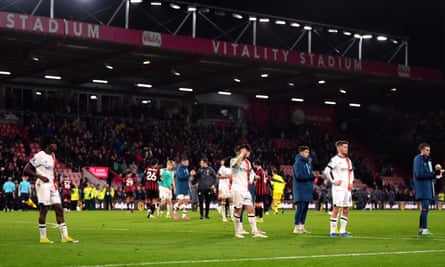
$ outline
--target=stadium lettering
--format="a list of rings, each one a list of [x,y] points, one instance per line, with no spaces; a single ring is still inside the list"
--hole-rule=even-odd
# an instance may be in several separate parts
[[[30,16],[21,14],[7,13],[6,16],[6,28],[22,30],[45,33],[56,33],[75,36],[80,37],[88,38],[99,39],[100,37],[99,25],[64,20]],[[59,29],[64,29],[64,32],[59,32]]]
[[[361,60],[342,57],[338,57],[330,56],[305,53],[306,52],[300,52],[297,58],[298,62],[302,65],[309,65],[321,68],[334,68],[342,70],[355,71],[362,71],[362,64]]]
[[[289,52],[288,50],[284,50],[272,48],[254,46],[242,44],[222,42],[213,40],[212,43],[213,51],[215,54],[235,56],[236,57],[243,57],[259,59],[266,60],[271,60],[281,62],[288,62],[288,58]]]

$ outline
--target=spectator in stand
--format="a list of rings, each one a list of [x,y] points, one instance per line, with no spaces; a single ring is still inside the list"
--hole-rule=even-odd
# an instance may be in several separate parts
[[[297,206],[294,221],[294,228],[293,233],[298,234],[303,234],[310,233],[305,229],[305,225],[308,209],[309,204],[313,199],[313,184],[315,177],[312,170],[312,166],[310,162],[309,163],[310,150],[308,146],[300,146],[298,149],[298,153],[295,157],[295,162],[293,166],[293,198],[294,202]]]
[[[414,185],[415,189],[415,199],[421,202],[421,211],[419,223],[419,227],[418,234],[422,236],[427,236],[432,235],[428,228],[428,213],[429,209],[430,201],[434,200],[434,192],[433,185],[434,173],[432,164],[432,160],[430,157],[431,149],[429,144],[425,143],[420,143],[419,148],[420,154],[416,155],[413,162]]]
[[[94,200],[94,195],[95,187],[91,184],[93,183],[88,182],[86,187],[84,187],[83,192],[85,204],[85,209],[88,210],[93,210],[95,209]]]
[[[8,177],[8,179],[3,185],[3,189],[5,202],[5,206],[4,210],[5,212],[10,211],[10,212],[13,211],[13,204],[15,197],[16,186],[12,180],[12,177]]]

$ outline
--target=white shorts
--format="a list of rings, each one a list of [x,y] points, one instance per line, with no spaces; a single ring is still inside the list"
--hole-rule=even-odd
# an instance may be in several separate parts
[[[218,196],[221,200],[222,199],[232,198],[232,194],[231,190],[227,189],[223,188],[225,189],[220,189],[218,192]]]
[[[159,196],[161,200],[168,199],[172,199],[172,190],[166,187],[160,186],[159,187]]]
[[[232,191],[233,203],[235,208],[241,208],[244,206],[253,206],[253,203],[251,193],[247,191],[241,191],[243,192],[236,191]]]
[[[179,200],[190,200],[190,196],[189,194],[185,195],[184,194],[180,194],[176,196],[176,199]]]
[[[340,188],[333,187],[332,190],[333,205],[337,207],[351,207],[352,205],[352,196],[351,192],[346,189],[339,187]]]
[[[45,183],[40,180],[37,180],[36,185],[36,191],[39,205],[40,204],[44,204],[42,205],[48,206],[56,204],[61,204],[61,200],[59,192],[56,189],[53,183],[49,182]]]

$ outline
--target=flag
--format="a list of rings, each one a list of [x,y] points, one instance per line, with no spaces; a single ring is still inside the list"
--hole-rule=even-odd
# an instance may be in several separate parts
[[[29,198],[27,202],[27,205],[33,208],[37,208],[37,205],[33,202],[31,198]]]

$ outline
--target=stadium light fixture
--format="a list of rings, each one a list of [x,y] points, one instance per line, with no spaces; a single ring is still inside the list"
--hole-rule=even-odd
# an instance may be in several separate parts
[[[108,80],[94,79],[92,81],[93,83],[102,84],[107,84],[110,82]]]
[[[282,20],[275,20],[275,24],[280,25],[285,25],[286,23],[286,21]]]
[[[249,21],[257,21],[257,17],[253,16],[250,16],[249,19]]]
[[[238,19],[243,19],[243,16],[242,15],[237,13],[233,13],[232,16],[233,18]]]
[[[362,35],[356,33],[356,34],[353,35],[353,37],[357,39],[361,39],[362,37]]]
[[[269,74],[265,73],[264,73],[259,76],[262,78],[268,78],[269,76]]]
[[[11,75],[11,72],[7,71],[0,71],[0,75],[4,75],[8,76]]]
[[[196,12],[197,10],[197,8],[192,6],[188,7],[187,11],[190,12]]]
[[[218,91],[217,94],[220,95],[230,96],[232,93],[228,91]]]
[[[327,83],[326,80],[320,80],[316,82],[321,85],[323,84],[326,84]]]
[[[193,92],[193,88],[188,88],[182,87],[178,89],[179,91],[184,92]]]
[[[270,20],[269,18],[261,18],[260,17],[259,22],[263,23],[267,23],[271,21]]]
[[[324,104],[329,105],[336,105],[336,102],[334,101],[324,101]]]
[[[142,88],[152,88],[152,85],[151,84],[141,83],[137,83],[136,86]]]
[[[177,71],[173,71],[175,70],[172,71],[173,75],[177,76],[181,76],[181,73]]]
[[[267,99],[270,97],[267,95],[256,95],[256,98],[259,99]]]
[[[294,102],[301,102],[299,103],[304,102],[304,99],[300,98],[299,98],[291,98],[291,101]]]
[[[338,29],[332,28],[331,28],[327,30],[329,33],[338,33]]]
[[[381,35],[379,37],[378,35],[376,39],[379,41],[384,41],[388,40],[388,37]]]
[[[57,80],[61,80],[62,78],[61,76],[57,75],[45,75],[44,78],[46,79]]]
[[[393,39],[390,41],[394,44],[398,44],[399,42],[397,40]]]
[[[210,9],[208,8],[200,8],[199,11],[201,13],[209,13],[210,11]],[[216,13],[215,11],[215,14],[216,15],[219,15],[217,14]],[[223,17],[225,14],[224,12],[224,14]]]
[[[151,64],[151,61],[149,60],[144,60],[143,63],[143,65],[146,65]]]
[[[352,33],[348,31],[344,31],[343,34],[346,36],[351,36],[352,34]]]
[[[135,4],[141,3],[144,1],[142,0],[130,0],[130,3]]]
[[[151,103],[151,100],[149,99],[145,99],[140,102],[143,104],[147,104]]]
[[[150,2],[150,5],[153,6],[161,6],[162,4],[162,3],[157,1],[154,1]]]
[[[312,30],[312,26],[307,25],[303,27],[303,29],[308,31]]]
[[[42,95],[42,92],[41,91],[37,91],[36,90],[35,95],[40,96]]]
[[[181,6],[177,4],[173,3],[170,3],[169,6],[173,9],[177,10],[181,9]]]
[[[291,28],[292,27],[294,27],[297,28],[302,26],[300,24],[296,22],[294,22],[290,23]]]
[[[348,92],[344,89],[340,89],[339,91],[341,94],[345,94]]]
[[[97,100],[97,96],[95,95],[90,95],[90,100]]]
[[[361,38],[366,39],[372,39],[373,35],[369,34],[366,34],[361,36],[363,37]]]
[[[105,64],[105,67],[110,70],[113,70],[115,68],[111,65],[107,64]]]
[[[393,92],[397,92],[398,90],[398,89],[394,87],[395,88],[391,88],[390,91]]]
[[[357,103],[349,103],[349,106],[352,107],[361,107],[361,104]]]
[[[240,83],[242,81],[238,78],[234,78],[233,81],[237,83]]]
[[[290,82],[287,84],[291,87],[294,87],[296,85],[292,82]]]
[[[226,13],[224,11],[216,10],[215,13],[216,16],[220,16],[221,17],[226,15]]]

